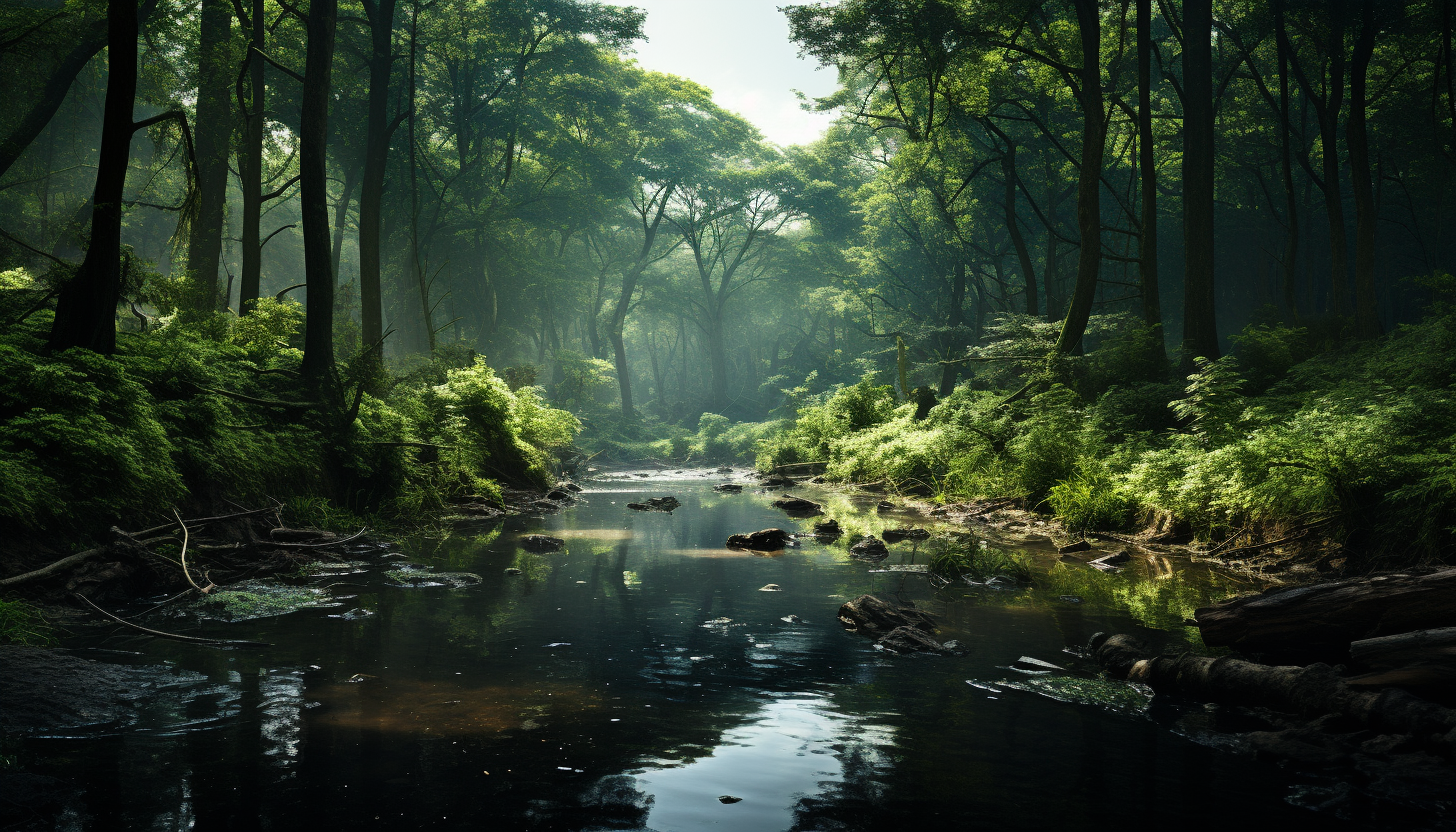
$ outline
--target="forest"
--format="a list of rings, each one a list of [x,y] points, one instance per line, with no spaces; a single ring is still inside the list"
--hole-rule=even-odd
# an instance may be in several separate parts
[[[136,512],[264,495],[324,499],[353,514],[400,518],[504,486],[545,485],[551,467],[581,452],[603,459],[825,464],[831,480],[884,483],[942,498],[1013,498],[1081,525],[1177,524],[1214,541],[1243,528],[1278,532],[1315,521],[1365,566],[1443,558],[1453,541],[1450,189],[1456,143],[1452,10],[1447,2],[850,2],[786,7],[795,46],[839,76],[837,92],[804,105],[837,115],[821,140],[779,148],[692,81],[640,68],[630,56],[645,13],[581,0],[323,0],[304,9],[277,0],[8,3],[0,63],[13,91],[0,125],[0,303],[5,308],[0,517],[29,536],[83,539]]]
[[[1451,0],[818,0],[768,9],[758,0],[688,0],[705,44],[727,35],[748,62],[786,48],[834,81],[829,93],[796,96],[824,128],[812,141],[782,144],[702,82],[647,66],[653,8],[588,0],[3,0],[0,20],[0,396],[0,827],[21,829],[376,828],[669,829],[874,830],[972,820],[1003,828],[1167,828],[1199,816],[1212,825],[1439,830],[1456,814],[1456,217],[1456,3]],[[743,43],[732,15],[786,29]],[[1133,819],[1114,782],[1139,783]]]

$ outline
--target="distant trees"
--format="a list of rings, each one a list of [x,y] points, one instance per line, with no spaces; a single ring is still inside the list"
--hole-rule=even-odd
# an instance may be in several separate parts
[[[973,365],[999,382],[1030,375],[1031,357],[967,356],[994,331],[1035,343],[1038,379],[1050,381],[1114,337],[1137,337],[1137,373],[1145,382],[1226,351],[1226,335],[1253,319],[1303,324],[1331,339],[1374,336],[1410,314],[1417,295],[1400,278],[1456,268],[1447,242],[1456,151],[1456,70],[1449,3],[1358,0],[989,0],[851,0],[786,8],[793,37],[808,55],[840,71],[841,87],[818,104],[841,116],[827,137],[806,148],[775,149],[694,83],[643,70],[624,58],[642,28],[642,12],[577,0],[322,0],[309,3],[79,0],[58,10],[0,9],[0,66],[24,80],[16,106],[0,115],[0,260],[54,269],[52,349],[114,350],[119,319],[149,326],[161,312],[249,315],[265,299],[293,290],[307,309],[301,371],[313,393],[339,405],[332,378],[380,380],[382,365],[411,366],[424,355],[476,349],[549,389],[569,376],[611,378],[598,404],[635,419],[645,406],[687,422],[705,409],[754,419],[901,355],[917,382],[948,396]],[[154,141],[130,143],[140,124]]]

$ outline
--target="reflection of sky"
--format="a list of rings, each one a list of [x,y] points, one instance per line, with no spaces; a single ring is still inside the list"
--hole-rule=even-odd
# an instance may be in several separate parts
[[[788,829],[794,823],[794,809],[801,798],[816,795],[844,778],[840,754],[851,745],[883,745],[889,742],[886,729],[866,726],[834,709],[827,699],[816,695],[802,695],[768,702],[749,721],[726,732],[711,755],[681,766],[642,771],[636,786],[654,800],[645,826],[658,832],[689,832],[700,829],[736,829],[760,832]],[[743,799],[739,803],[723,804],[717,798],[726,794]]]

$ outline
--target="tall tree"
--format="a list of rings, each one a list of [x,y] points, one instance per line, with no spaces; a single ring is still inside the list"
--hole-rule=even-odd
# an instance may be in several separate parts
[[[382,344],[384,336],[381,279],[382,206],[391,135],[401,119],[390,119],[388,113],[390,82],[394,58],[392,39],[396,0],[363,0],[370,29],[369,81],[365,157],[359,209],[359,249],[361,332],[364,346],[375,363],[382,361]]]
[[[218,308],[220,296],[218,270],[221,255],[228,181],[228,169],[233,121],[229,104],[231,11],[230,0],[202,0],[197,60],[196,140],[198,200],[197,216],[192,223],[188,244],[187,267],[193,282],[192,305],[197,311],[212,312]]]
[[[1186,0],[1183,4],[1183,91],[1184,111],[1183,138],[1184,302],[1183,347],[1185,370],[1192,370],[1194,357],[1213,359],[1220,357],[1215,315],[1214,279],[1214,120],[1212,62],[1212,0]]]
[[[169,119],[179,122],[190,162],[192,145],[184,114],[174,110],[137,122],[133,120],[138,78],[139,13],[135,0],[108,0],[108,78],[96,177],[91,204],[91,234],[83,261],[58,292],[56,312],[46,348],[50,353],[78,347],[109,355],[116,348],[116,311],[123,285],[121,239],[124,192],[132,137],[137,131]],[[190,181],[188,201],[192,200]]]
[[[260,229],[263,198],[263,148],[266,113],[265,58],[266,18],[265,0],[253,0],[245,21],[250,33],[247,55],[244,60],[247,82],[245,95],[241,76],[237,92],[239,109],[245,115],[238,155],[238,165],[242,202],[241,266],[238,313],[243,316],[250,313],[259,296],[261,285],[262,239]]]
[[[307,43],[299,135],[300,169],[300,206],[307,290],[304,355],[302,369],[305,380],[317,391],[324,392],[331,380],[334,366],[333,328],[334,283],[328,210],[327,151],[328,122],[337,7],[337,0],[312,0],[307,15]]]
[[[1144,323],[1155,332],[1154,357],[1160,365],[1165,361],[1158,267],[1158,219],[1157,214],[1158,180],[1153,132],[1151,55],[1153,48],[1151,24],[1153,0],[1137,0],[1136,25],[1138,80],[1138,171],[1140,186],[1139,289]]]
[[[1378,221],[1373,190],[1367,112],[1368,99],[1367,82],[1370,63],[1374,52],[1377,26],[1373,0],[1359,0],[1361,23],[1353,50],[1350,73],[1350,101],[1346,127],[1346,142],[1349,153],[1352,187],[1356,211],[1356,243],[1354,283],[1356,332],[1361,338],[1374,338],[1381,334],[1374,283],[1375,247]]]

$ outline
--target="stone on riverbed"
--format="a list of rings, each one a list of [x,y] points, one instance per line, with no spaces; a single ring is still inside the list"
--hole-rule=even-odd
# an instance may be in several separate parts
[[[726,543],[727,548],[740,549],[747,549],[757,551],[776,551],[794,543],[792,535],[781,529],[773,528],[762,530],[748,534],[736,534],[729,537]]]
[[[386,572],[385,577],[398,586],[414,588],[429,587],[438,587],[459,588],[479,584],[482,580],[480,576],[473,573],[461,572],[434,572],[424,567],[404,565],[400,568]]]
[[[819,504],[809,500],[786,494],[772,502],[773,507],[783,510],[791,515],[804,516],[813,516],[823,513],[823,507]]]
[[[814,524],[813,529],[815,536],[823,538],[836,538],[842,535],[842,529],[835,519],[829,519]]]
[[[628,508],[633,510],[642,511],[658,511],[670,513],[681,506],[680,502],[675,497],[669,496],[648,499],[645,503],[629,503]]]
[[[729,483],[726,483],[715,486],[713,490],[724,493],[739,493],[743,490],[743,486],[741,484]]]
[[[909,626],[928,632],[935,632],[934,615],[909,607],[900,607],[892,605],[873,595],[862,595],[842,605],[838,617],[845,626],[862,633],[872,635],[890,632],[900,627]]]
[[[882,532],[882,536],[886,542],[894,542],[907,539],[916,540],[929,539],[930,533],[925,529],[917,527],[905,527],[907,528],[886,529]]]
[[[559,538],[538,534],[525,535],[521,540],[522,547],[530,551],[544,552],[560,550],[564,545],[565,541]]]
[[[898,654],[919,653],[945,653],[950,652],[944,645],[927,635],[924,631],[913,626],[899,626],[878,640],[875,646],[881,649]]]
[[[855,557],[864,560],[881,560],[888,556],[888,550],[884,542],[872,536],[861,540],[850,547],[851,554]]]

